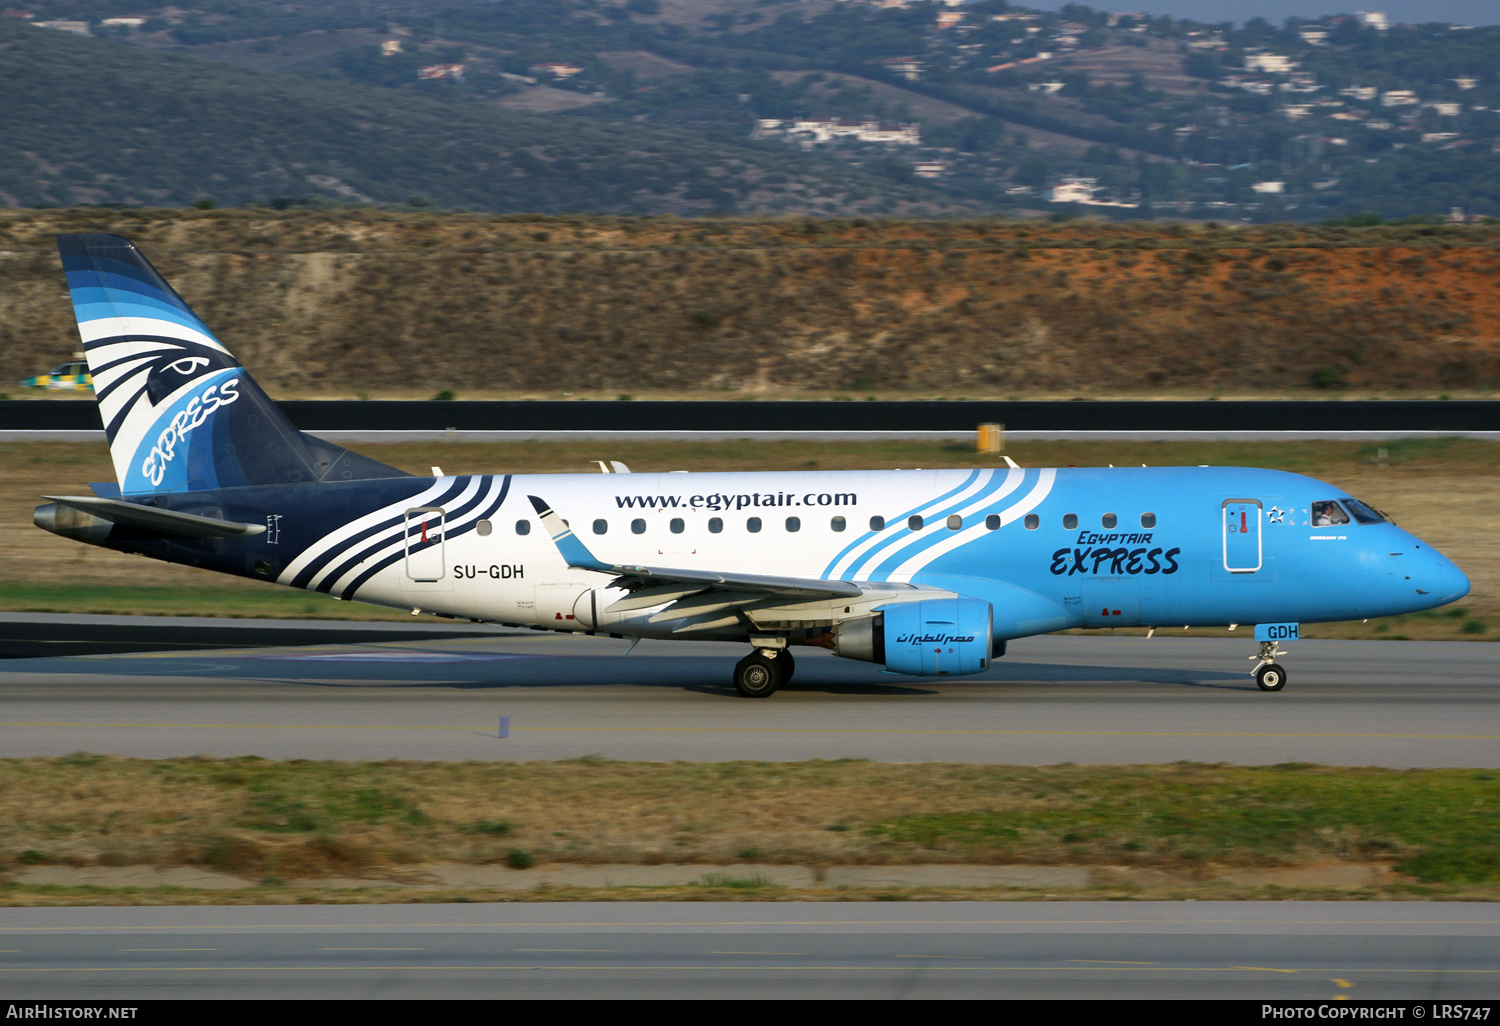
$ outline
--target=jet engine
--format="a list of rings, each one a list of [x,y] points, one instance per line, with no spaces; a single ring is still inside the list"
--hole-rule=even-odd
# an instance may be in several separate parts
[[[888,671],[914,675],[964,675],[986,670],[992,656],[992,608],[990,602],[958,596],[945,598],[933,598],[887,606],[871,615],[836,624],[833,634],[834,653],[843,657],[884,664]]]

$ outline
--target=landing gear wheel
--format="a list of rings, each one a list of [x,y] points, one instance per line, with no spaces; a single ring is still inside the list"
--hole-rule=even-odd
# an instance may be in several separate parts
[[[795,671],[795,661],[790,651],[786,649],[780,649],[775,660],[781,674],[780,685],[785,686],[790,682]]]
[[[737,690],[744,698],[766,698],[774,694],[783,681],[783,670],[779,659],[768,659],[757,652],[745,657],[736,665],[734,673],[734,683]]]
[[[1262,691],[1275,692],[1282,690],[1285,686],[1287,681],[1286,672],[1282,666],[1274,662],[1263,665],[1256,670],[1255,677],[1258,686]]]

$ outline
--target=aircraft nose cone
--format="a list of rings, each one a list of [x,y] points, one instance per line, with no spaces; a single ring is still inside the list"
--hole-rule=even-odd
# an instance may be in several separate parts
[[[1467,595],[1471,589],[1471,582],[1465,574],[1449,561],[1443,559],[1438,561],[1437,574],[1437,592],[1440,597],[1440,602],[1444,604],[1456,601]]]

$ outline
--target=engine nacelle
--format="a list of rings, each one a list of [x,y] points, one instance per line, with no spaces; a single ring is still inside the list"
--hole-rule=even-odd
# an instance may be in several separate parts
[[[992,655],[992,606],[980,599],[955,597],[927,599],[888,606],[874,615],[838,624],[834,632],[834,652],[843,657],[885,664],[888,671],[920,676],[973,674],[987,669]]]

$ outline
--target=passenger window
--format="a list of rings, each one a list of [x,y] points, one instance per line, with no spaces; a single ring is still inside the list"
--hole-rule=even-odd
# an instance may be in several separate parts
[[[985,520],[985,526],[987,530],[998,530],[1001,526],[1001,517],[996,514],[989,514]]]
[[[957,531],[961,529],[963,525],[963,518],[959,515],[955,514],[948,517],[946,523],[947,528],[951,531]]]
[[[871,531],[882,531],[885,526],[885,519],[880,516],[872,516],[869,521],[869,527]]]
[[[638,535],[645,533],[646,527],[646,521],[638,518],[631,521],[631,532]]]
[[[800,530],[801,523],[799,517],[787,517],[785,523],[787,532],[796,532]]]
[[[914,515],[908,518],[907,526],[909,530],[915,532],[921,531],[924,525],[924,521],[922,517],[918,515]]]
[[[516,534],[523,536],[529,534],[531,525],[527,520],[518,520],[515,525]]]
[[[1078,523],[1078,518],[1076,514],[1069,513],[1064,515],[1062,522],[1065,529],[1070,530],[1077,529]]]
[[[844,517],[836,516],[831,519],[830,524],[831,529],[835,532],[843,532],[846,528],[846,521]]]
[[[1352,498],[1345,498],[1342,503],[1360,524],[1367,524],[1387,522],[1389,518],[1374,508]]]
[[[1157,520],[1156,515],[1150,512],[1141,513],[1140,523],[1143,528],[1155,528]]]
[[[674,518],[670,521],[669,528],[672,534],[679,534],[683,533],[685,526],[683,519],[679,518]]]
[[[747,519],[746,524],[746,528],[749,533],[756,533],[760,532],[762,525],[761,519],[757,517],[752,517]]]
[[[479,536],[486,537],[492,533],[492,525],[491,521],[484,519],[476,522],[476,532]]]
[[[1039,528],[1040,522],[1039,514],[1027,514],[1024,519],[1024,525],[1027,530],[1035,530]]]
[[[1332,500],[1322,500],[1311,503],[1311,521],[1313,527],[1322,527],[1342,525],[1349,523],[1349,516],[1337,502]]]
[[[1105,513],[1101,519],[1101,526],[1105,529],[1112,529],[1116,527],[1118,522],[1116,514],[1112,513]]]
[[[713,517],[708,522],[708,528],[711,533],[721,533],[723,529],[723,522],[721,518]]]
[[[593,521],[592,530],[595,535],[603,535],[607,533],[608,527],[607,521],[603,519],[597,519]]]

